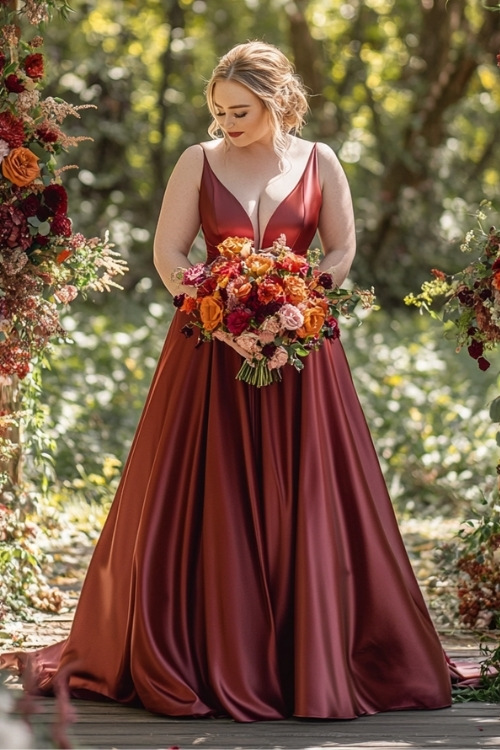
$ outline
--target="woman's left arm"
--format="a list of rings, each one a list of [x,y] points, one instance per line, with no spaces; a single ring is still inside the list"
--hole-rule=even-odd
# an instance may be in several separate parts
[[[334,282],[337,286],[341,286],[348,274],[356,252],[355,225],[351,194],[345,173],[338,159],[332,149],[325,144],[318,143],[318,161],[323,200],[318,228],[324,253],[320,268],[333,276]]]

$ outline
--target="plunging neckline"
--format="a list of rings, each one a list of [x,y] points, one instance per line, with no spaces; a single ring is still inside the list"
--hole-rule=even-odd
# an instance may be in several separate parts
[[[304,168],[297,182],[292,189],[288,192],[280,203],[276,207],[270,216],[259,238],[259,243],[266,247],[264,240],[267,232],[278,211],[293,195],[301,186],[309,168],[312,158],[316,151],[316,145],[314,142]],[[204,157],[204,161],[213,177],[223,190],[230,195],[245,217],[251,229],[251,238],[255,242],[255,235],[254,226],[251,218],[241,202],[223,182],[214,171],[207,156],[205,149],[202,147]],[[259,210],[257,213],[257,219],[259,219]],[[260,205],[261,196],[259,197],[259,209]],[[260,230],[260,223],[257,228]]]

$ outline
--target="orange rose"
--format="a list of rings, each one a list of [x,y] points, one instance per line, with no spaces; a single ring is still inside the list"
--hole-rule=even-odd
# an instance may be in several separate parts
[[[263,255],[253,254],[247,258],[246,263],[248,269],[251,275],[255,277],[264,275],[272,269],[274,265],[274,260],[271,258]]]
[[[251,240],[247,238],[233,237],[229,237],[222,243],[217,246],[217,248],[222,256],[229,258],[234,258],[235,256],[239,256],[243,258],[248,257],[251,253],[253,248]]]
[[[493,276],[493,286],[498,290],[500,290],[500,271],[496,271]]]
[[[204,327],[208,331],[212,331],[222,322],[223,314],[223,306],[220,300],[211,296],[206,296],[201,301],[199,309],[201,321]]]
[[[250,296],[252,292],[252,286],[249,282],[245,282],[238,285],[234,285],[231,290],[234,295],[238,301],[243,302],[247,301]]]
[[[15,185],[21,187],[28,185],[40,176],[40,169],[38,165],[38,158],[33,152],[26,148],[22,147],[18,147],[11,150],[7,156],[2,160],[2,171],[5,178],[9,180]]]
[[[304,338],[316,336],[320,331],[325,320],[325,313],[321,306],[314,306],[307,309],[303,312],[304,320],[303,326],[296,331],[299,338]]]
[[[182,304],[180,310],[189,314],[194,310],[195,310],[197,306],[197,302],[195,298],[189,295],[186,295]]]
[[[295,276],[287,276],[283,281],[287,302],[295,305],[304,300],[307,295],[307,289],[303,279]]]

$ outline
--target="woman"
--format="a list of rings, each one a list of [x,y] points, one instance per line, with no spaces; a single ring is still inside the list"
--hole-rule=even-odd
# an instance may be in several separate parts
[[[69,639],[28,657],[29,678],[40,691],[50,691],[58,675],[68,675],[72,694],[84,697],[106,696],[124,703],[139,703],[152,711],[175,716],[229,715],[240,721],[279,719],[289,716],[347,719],[384,710],[449,706],[450,682],[445,659],[409,563],[339,339],[329,341],[308,356],[303,373],[284,366],[282,382],[259,389],[235,379],[243,354],[229,338],[200,346],[179,333],[188,318],[178,310],[171,325],[119,489],[90,566]],[[318,229],[324,253],[321,265],[340,286],[347,275],[356,249],[350,192],[340,164],[329,147],[297,138],[308,105],[302,87],[285,55],[271,45],[253,42],[234,47],[218,64],[206,89],[214,140],[187,149],[176,166],[167,187],[155,239],[155,266],[172,295],[191,291],[179,282],[178,268],[189,268],[188,253],[201,224],[210,260],[218,254],[216,246],[229,236],[250,237],[256,249],[269,247],[282,233],[295,253],[304,255]]]

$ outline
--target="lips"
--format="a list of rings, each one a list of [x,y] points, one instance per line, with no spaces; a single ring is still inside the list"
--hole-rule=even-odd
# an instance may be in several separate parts
[[[228,132],[228,135],[232,138],[236,138],[242,135],[243,133],[243,131],[239,132]]]

